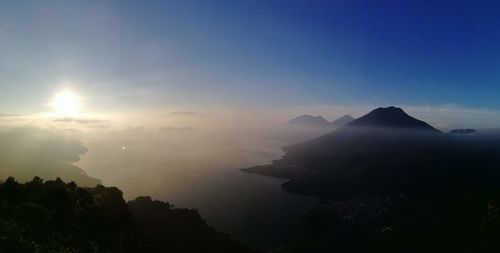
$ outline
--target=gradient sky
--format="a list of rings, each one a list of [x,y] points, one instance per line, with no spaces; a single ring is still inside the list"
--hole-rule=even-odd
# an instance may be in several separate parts
[[[365,104],[424,104],[435,105],[452,104],[470,108],[500,109],[499,93],[500,41],[500,1],[285,1],[181,1],[11,1],[2,1],[0,9],[0,113],[30,114],[47,110],[47,104],[53,94],[67,86],[85,96],[86,109],[96,111],[123,111],[148,108],[217,106],[270,107]]]

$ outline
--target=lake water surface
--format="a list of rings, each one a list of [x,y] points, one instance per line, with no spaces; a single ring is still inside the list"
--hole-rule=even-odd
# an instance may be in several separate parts
[[[197,208],[204,219],[220,231],[231,234],[232,238],[236,239],[250,245],[261,248],[268,248],[284,241],[294,229],[298,217],[310,210],[318,203],[317,199],[289,193],[282,190],[281,185],[285,180],[281,179],[246,173],[236,170],[229,170],[225,171],[219,171],[209,175],[193,189],[192,195],[188,197],[184,194],[182,199],[167,193],[161,195],[159,199],[170,200],[180,206],[193,207]]]
[[[152,133],[126,134],[104,136],[84,139],[84,143],[90,151],[76,164],[93,176],[100,179],[106,186],[116,186],[122,190],[126,199],[132,199],[138,196],[148,195],[156,199],[169,202],[179,207],[196,208],[204,219],[218,230],[230,234],[233,238],[251,246],[262,248],[268,248],[285,240],[295,226],[298,217],[314,207],[317,203],[317,199],[285,192],[281,187],[283,179],[245,173],[238,169],[267,163],[282,156],[281,146],[287,143],[261,138],[223,134],[217,135],[199,132],[172,135],[161,135]]]

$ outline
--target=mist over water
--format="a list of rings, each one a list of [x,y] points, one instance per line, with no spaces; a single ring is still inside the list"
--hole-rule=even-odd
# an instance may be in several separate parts
[[[284,179],[268,177],[240,172],[238,169],[265,163],[280,158],[283,153],[281,147],[290,143],[282,136],[278,136],[272,131],[250,131],[219,129],[206,130],[172,131],[168,132],[143,129],[115,132],[108,134],[83,136],[82,140],[89,152],[76,164],[91,175],[100,179],[106,185],[116,186],[123,190],[126,198],[130,199],[142,195],[149,195],[157,199],[170,202],[179,207],[196,208],[207,223],[241,241],[260,248],[270,247],[284,241],[292,230],[298,217],[313,208],[318,201],[314,198],[306,197],[285,192],[281,187]]]
[[[125,199],[131,200],[139,196],[150,196],[155,199],[169,202],[177,207],[196,208],[209,225],[248,245],[261,248],[270,248],[283,242],[293,230],[298,217],[310,210],[318,203],[317,199],[289,193],[283,190],[281,186],[285,179],[269,177],[243,172],[239,169],[267,163],[280,158],[284,153],[281,147],[324,134],[328,129],[286,126],[281,119],[270,122],[256,118],[235,119],[230,117],[218,118],[182,113],[176,113],[163,117],[135,118],[131,116],[122,121],[120,117],[97,119],[20,117],[14,120],[4,120],[0,133],[1,149],[4,158],[0,163],[0,171],[4,177],[13,176],[21,182],[40,176],[46,180],[60,177],[66,181],[74,181],[81,185],[93,185],[100,183],[106,186],[114,186],[123,191]]]
[[[281,244],[294,230],[298,217],[313,209],[318,203],[318,199],[289,193],[281,188],[284,179],[245,173],[238,169],[268,164],[284,155],[282,147],[312,139],[331,132],[332,128],[293,126],[284,123],[291,117],[278,114],[268,115],[264,113],[256,115],[245,113],[232,114],[184,111],[172,113],[114,115],[109,117],[77,119],[23,118],[4,120],[6,124],[0,135],[3,141],[0,148],[11,153],[8,160],[3,160],[2,175],[21,175],[19,171],[25,171],[22,180],[27,180],[50,167],[57,165],[57,173],[44,174],[52,177],[61,176],[65,180],[74,180],[78,182],[89,182],[88,178],[95,178],[107,186],[115,186],[122,190],[126,199],[133,199],[138,196],[150,196],[155,199],[167,201],[176,206],[197,209],[209,225],[248,245],[265,249]],[[7,168],[15,168],[14,174]],[[74,173],[83,173],[81,178]],[[64,170],[72,173],[62,174]],[[328,120],[336,119],[332,115]],[[38,170],[30,170],[39,166]]]
[[[7,167],[4,158],[3,175],[12,175],[7,168],[13,164],[22,169],[45,165],[38,170],[26,170],[22,180],[28,180],[50,166],[65,164],[58,171],[65,171],[70,167],[72,172],[86,173],[85,177],[95,178],[107,186],[115,186],[122,190],[126,199],[132,199],[138,196],[150,196],[157,200],[167,201],[176,206],[197,209],[209,225],[248,245],[266,249],[281,244],[294,230],[298,217],[313,209],[318,203],[318,199],[289,193],[281,188],[284,179],[245,173],[238,169],[268,164],[284,155],[282,147],[312,139],[330,132],[332,128],[293,126],[284,123],[287,119],[275,118],[272,122],[261,116],[233,117],[183,112],[160,117],[138,117],[91,119],[26,119],[23,124],[13,121],[2,130],[0,137],[4,140],[1,148],[12,153]],[[63,176],[63,180],[72,180],[74,174],[51,173],[50,177]],[[491,136],[494,129],[484,133]],[[18,169],[14,175],[20,175]]]
[[[29,180],[34,176],[42,176],[45,180],[60,176],[66,181],[75,180],[79,185],[101,182],[106,186],[115,186],[122,190],[125,198],[130,200],[140,196],[150,196],[155,199],[169,202],[177,207],[196,208],[209,225],[250,246],[267,249],[281,245],[295,230],[299,217],[320,205],[318,199],[290,193],[283,190],[281,186],[285,179],[245,173],[238,169],[268,164],[283,157],[283,147],[309,140],[314,144],[316,136],[329,136],[343,143],[342,147],[359,146],[353,141],[357,135],[362,144],[366,139],[362,129],[341,130],[346,134],[338,138],[329,134],[334,128],[303,127],[285,124],[286,120],[278,118],[268,122],[265,117],[227,117],[183,112],[161,117],[152,117],[148,115],[142,117],[127,117],[75,119],[69,118],[58,119],[46,118],[6,120],[0,132],[1,148],[4,157],[0,163],[3,176],[13,175],[21,181]],[[444,133],[440,135],[456,138],[461,141],[474,137],[492,141],[499,131],[479,131],[472,136],[450,136]],[[334,146],[314,151],[316,155],[335,150]],[[389,139],[397,139],[397,131],[389,130]],[[377,137],[376,131],[371,130],[368,140]]]

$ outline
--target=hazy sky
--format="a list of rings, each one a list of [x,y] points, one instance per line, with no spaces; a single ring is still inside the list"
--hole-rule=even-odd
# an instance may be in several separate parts
[[[0,112],[22,114],[43,112],[54,93],[67,86],[84,96],[85,110],[95,112],[110,112],[173,107],[226,107],[237,108],[336,105],[454,105],[466,108],[496,110],[500,108],[498,67],[500,63],[500,5],[497,1],[237,1],[10,1],[2,1],[0,8]]]
[[[287,204],[287,199],[275,179],[251,179],[236,169],[267,163],[282,156],[280,147],[297,141],[304,129],[284,131],[283,123],[300,114],[322,115],[329,121],[348,113],[358,118],[378,106],[400,105],[411,115],[423,120],[444,131],[454,128],[500,128],[500,1],[340,0],[231,0],[169,1],[165,0],[99,1],[2,0],[0,8],[0,174],[28,178],[37,173],[48,178],[60,175],[67,180],[74,178],[94,182],[93,177],[124,190],[126,198],[148,195],[183,206],[199,208],[203,217],[224,231],[234,233],[224,222],[243,228],[242,223],[253,225],[271,217],[279,222],[285,216],[276,212],[286,208],[286,213],[298,209]],[[267,226],[251,234],[266,237]],[[255,211],[273,212],[253,216]],[[81,110],[74,102],[81,98]]]

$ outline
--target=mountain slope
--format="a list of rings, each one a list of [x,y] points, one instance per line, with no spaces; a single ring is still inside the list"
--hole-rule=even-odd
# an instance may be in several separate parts
[[[331,122],[332,127],[338,128],[346,125],[356,119],[349,115],[345,115]]]
[[[331,124],[321,116],[301,115],[289,121],[288,120],[288,124],[295,125],[303,126],[320,127],[331,127]]]
[[[399,108],[379,108],[337,130],[312,140],[284,147],[285,153],[282,159],[275,161],[271,164],[247,169],[245,171],[293,179],[283,185],[284,189],[315,196],[330,197],[340,193],[353,192],[375,192],[407,189],[412,191],[419,188],[414,186],[422,182],[438,184],[451,169],[455,170],[447,176],[451,179],[464,176],[471,167],[480,166],[485,173],[493,173],[499,159],[500,144],[484,139],[473,139],[453,138],[442,133],[426,123],[411,117]],[[458,179],[453,183],[463,183]],[[467,179],[473,180],[476,175]]]
[[[286,155],[270,164],[246,169],[244,171],[291,179],[282,185],[286,191],[318,197],[324,200],[320,206],[303,217],[294,237],[276,251],[281,253],[344,252],[497,252],[500,247],[500,217],[499,213],[500,193],[500,141],[487,135],[473,135],[466,137],[442,133],[423,121],[412,118],[399,108],[391,107],[377,109],[337,130],[312,140],[285,147]]]
[[[0,252],[132,252],[255,252],[230,239],[225,235],[208,226],[196,210],[175,208],[168,203],[152,200],[148,197],[140,197],[128,202],[123,199],[121,191],[114,187],[105,187],[101,185],[90,188],[78,187],[74,182],[66,183],[59,179],[48,181],[35,177],[32,181],[22,184],[11,178],[0,184]]]
[[[384,108],[380,107],[361,117],[353,121],[348,124],[349,127],[379,127],[388,128],[409,129],[439,132],[439,131],[425,122],[414,118],[410,116],[400,108],[394,107],[390,107]]]
[[[378,108],[338,129],[327,134],[306,142],[291,145],[284,148],[288,155],[301,153],[301,156],[308,154],[313,157],[326,156],[334,157],[338,153],[346,154],[361,149],[374,149],[376,145],[380,148],[378,151],[391,147],[390,143],[394,142],[401,145],[408,144],[422,145],[421,141],[415,142],[415,138],[420,139],[442,134],[441,132],[428,124],[412,117],[405,113],[402,109],[394,107],[389,107],[385,108]]]

